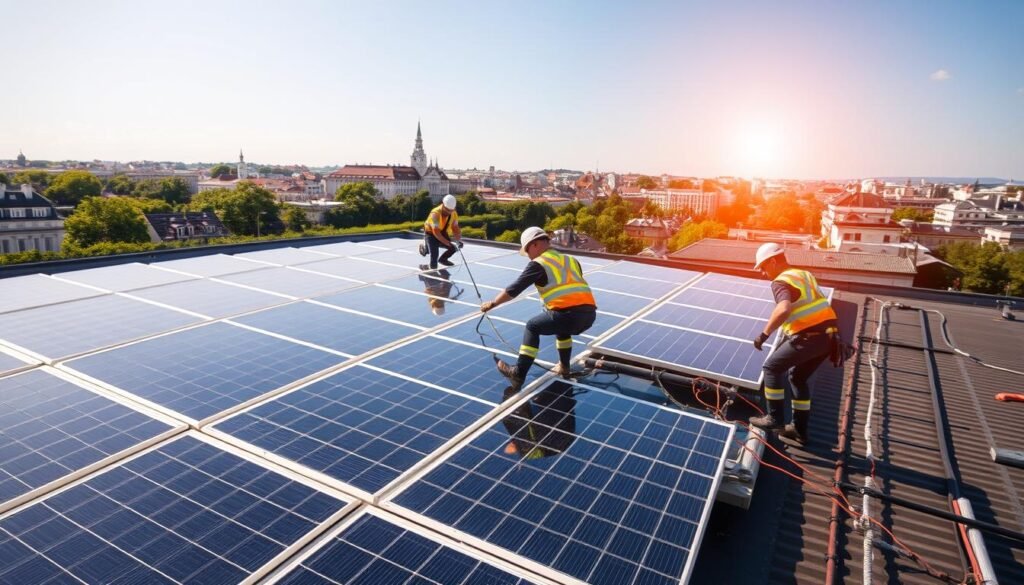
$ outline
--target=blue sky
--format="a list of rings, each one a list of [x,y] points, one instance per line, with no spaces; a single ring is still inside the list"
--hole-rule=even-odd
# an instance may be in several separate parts
[[[234,159],[240,146],[257,163],[408,163],[417,120],[422,120],[427,153],[446,167],[498,167],[515,171],[557,167],[697,175],[732,175],[807,178],[925,175],[1024,176],[1024,2],[541,2],[61,2],[0,0],[5,26],[5,90],[0,93],[0,157],[13,158],[21,147],[29,158],[214,161]]]

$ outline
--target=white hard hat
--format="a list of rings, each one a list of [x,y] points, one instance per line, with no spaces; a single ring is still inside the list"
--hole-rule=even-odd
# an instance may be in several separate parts
[[[784,249],[778,244],[771,241],[760,246],[756,252],[754,269],[758,269],[767,259],[784,254]]]
[[[435,306],[432,306],[432,311],[435,316],[441,316],[445,314],[445,308],[443,304]]]
[[[526,252],[526,247],[532,242],[540,238],[549,238],[549,235],[540,227],[533,226],[528,228],[521,233],[521,248],[519,253],[524,256],[529,256]]]
[[[445,207],[450,210],[456,209],[457,203],[456,198],[452,195],[449,194],[444,197],[442,201],[444,206]]]

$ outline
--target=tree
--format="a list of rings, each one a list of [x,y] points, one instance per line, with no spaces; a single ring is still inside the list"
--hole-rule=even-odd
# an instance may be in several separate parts
[[[45,191],[54,175],[43,170],[28,170],[20,171],[13,176],[10,184],[17,185],[30,184],[36,192],[41,193]]]
[[[123,197],[89,197],[82,200],[76,208],[75,213],[65,221],[66,238],[65,245],[73,247],[86,247],[102,242],[117,242],[140,243],[150,241],[145,220],[141,211],[129,200]]]
[[[57,205],[76,205],[85,198],[99,196],[102,192],[102,184],[96,176],[86,171],[73,170],[62,173],[56,177],[45,191],[46,196]]]
[[[146,199],[130,197],[125,199],[137,209],[144,214],[153,213],[170,213],[175,210],[170,204],[162,200],[154,199]]]
[[[693,182],[688,179],[675,179],[668,182],[668,188],[673,189],[693,189],[694,187]]]
[[[981,245],[968,242],[960,242],[941,246],[934,251],[936,256],[954,266],[963,273],[962,282],[963,289],[981,293],[1002,294],[1010,283],[1012,260],[1009,266],[1002,248],[996,242],[986,242]]]
[[[636,182],[636,186],[641,189],[656,189],[658,186],[658,182],[651,177],[647,176],[640,176]]]
[[[470,192],[457,197],[457,208],[462,214],[469,215],[475,215],[482,214],[487,212],[487,204],[474,192]]]
[[[229,165],[221,163],[214,166],[209,170],[210,178],[218,178],[224,175],[229,175],[233,174],[234,170]]]
[[[188,202],[191,197],[188,184],[180,177],[167,177],[158,179],[149,179],[138,182],[133,192],[134,196],[142,198],[156,199],[160,199],[172,205],[184,203]]]
[[[807,221],[804,210],[793,196],[780,195],[767,200],[761,207],[753,220],[754,226],[759,229],[775,230],[796,232],[805,229]]]
[[[497,236],[495,240],[499,242],[519,243],[521,235],[520,230],[506,230]]]
[[[0,184],[9,185],[12,183],[11,179],[6,173],[0,172]]]
[[[136,187],[136,182],[126,175],[122,174],[112,176],[107,182],[106,190],[111,193],[118,195],[131,195],[134,191]]]
[[[640,211],[641,217],[654,218],[662,218],[667,215],[663,208],[651,199],[646,199],[643,206]]]
[[[287,229],[291,231],[301,232],[312,225],[304,211],[294,205],[290,205],[286,207],[284,215],[284,222]]]
[[[643,241],[630,237],[623,232],[613,237],[602,240],[602,244],[604,245],[607,252],[612,253],[631,255],[637,254],[643,250]]]
[[[575,227],[577,219],[575,215],[569,214],[559,215],[548,221],[544,228],[546,231],[551,232],[562,229],[571,228]]]
[[[344,204],[344,213],[348,218],[347,224],[340,227],[366,226],[379,214],[378,209],[380,202],[379,193],[370,182],[358,182],[341,185],[335,193],[335,200]]]
[[[669,251],[676,251],[689,245],[706,238],[720,238],[728,235],[728,228],[720,222],[709,220],[698,222],[691,222],[686,224],[675,234],[669,240],[667,246]]]
[[[214,189],[197,194],[188,206],[189,211],[214,211],[228,230],[237,235],[262,235],[281,228],[278,205],[272,192],[249,181],[242,181],[233,189]]]
[[[895,221],[899,221],[903,219],[909,219],[916,222],[927,223],[931,222],[933,218],[934,212],[930,212],[914,208],[901,207],[894,210],[891,218]]]

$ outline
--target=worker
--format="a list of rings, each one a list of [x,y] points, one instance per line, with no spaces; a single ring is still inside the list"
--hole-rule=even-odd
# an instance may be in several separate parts
[[[540,227],[529,227],[522,233],[520,253],[531,260],[516,280],[492,300],[482,303],[481,310],[485,313],[515,298],[531,285],[535,285],[544,305],[544,312],[527,322],[516,365],[511,365],[501,360],[496,360],[497,370],[507,378],[515,392],[520,388],[538,353],[541,335],[555,335],[559,359],[558,373],[564,377],[569,376],[572,336],[581,334],[592,326],[596,317],[596,304],[592,291],[585,281],[579,261],[552,248],[549,235]]]
[[[452,195],[446,195],[443,199],[441,204],[432,209],[424,224],[424,244],[420,246],[420,254],[425,256],[428,252],[430,256],[429,269],[436,269],[439,263],[444,266],[449,267],[455,265],[448,259],[457,252],[456,244],[462,248],[461,234],[456,209],[457,205],[456,198]],[[446,248],[444,254],[438,257],[440,247]]]
[[[782,247],[775,243],[765,243],[757,250],[755,268],[772,280],[771,287],[776,305],[762,332],[752,342],[759,352],[775,330],[781,328],[782,340],[777,342],[775,350],[764,364],[764,390],[767,407],[767,414],[750,418],[750,423],[763,429],[779,431],[780,437],[802,444],[807,443],[811,401],[808,379],[830,354],[839,340],[837,317],[812,274],[789,265]],[[784,378],[788,374],[792,393],[792,423],[784,426]]]

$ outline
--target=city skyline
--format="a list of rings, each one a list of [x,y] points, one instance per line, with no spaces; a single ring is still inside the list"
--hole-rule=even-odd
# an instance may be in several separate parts
[[[632,5],[563,3],[519,6],[515,11],[459,3],[390,3],[383,5],[304,3],[254,9],[244,4],[142,6],[129,3],[27,5],[3,2],[12,25],[6,33],[17,57],[8,66],[9,90],[0,99],[0,158],[12,158],[20,149],[34,159],[220,161],[243,146],[249,159],[268,164],[406,164],[417,120],[422,121],[426,151],[447,167],[531,170],[554,167],[705,176],[728,175],[816,179],[875,176],[1024,176],[1024,47],[1014,24],[1024,21],[1024,3],[985,3],[981,9],[950,3],[861,4],[701,5],[649,2]]]

